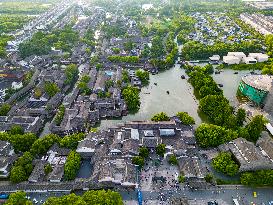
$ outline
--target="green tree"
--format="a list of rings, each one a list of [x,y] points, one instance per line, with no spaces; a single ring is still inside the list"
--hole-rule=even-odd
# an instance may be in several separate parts
[[[34,97],[35,99],[39,99],[43,94],[42,90],[41,89],[36,87],[34,91]]]
[[[140,147],[139,150],[139,155],[145,159],[146,158],[149,156],[149,151],[147,147]]]
[[[73,194],[66,195],[59,197],[49,197],[43,205],[88,205],[83,199],[81,196],[77,196],[76,194],[72,193]]]
[[[140,156],[134,156],[132,159],[132,163],[139,166],[141,169],[144,165],[144,158]]]
[[[53,97],[56,93],[60,92],[60,90],[58,86],[56,86],[58,85],[52,82],[46,81],[44,86],[45,92],[50,96],[48,97]]]
[[[139,78],[143,85],[147,85],[149,82],[149,72],[147,71],[141,70],[143,69],[138,69],[136,72],[136,76]]]
[[[201,99],[200,102],[199,109],[203,111],[209,118],[214,124],[222,126],[229,123],[229,118],[232,114],[233,112],[233,108],[229,105],[229,101],[224,97],[221,95],[207,95],[207,96]]]
[[[190,116],[187,112],[178,112],[176,115],[180,120],[183,124],[187,125],[191,125],[196,123],[195,122],[194,118]]]
[[[168,162],[172,165],[177,165],[178,163],[178,161],[175,155],[171,155],[169,158]]]
[[[238,127],[243,126],[244,120],[245,122],[246,115],[246,111],[244,109],[240,108],[239,108],[237,112],[236,119],[237,125]]]
[[[18,191],[14,193],[11,193],[8,199],[5,203],[5,205],[32,205],[33,203],[29,200],[26,198],[26,193],[23,191]]]
[[[156,151],[156,152],[159,156],[163,157],[166,151],[166,145],[164,144],[159,144],[158,146],[157,144]]]
[[[247,139],[248,140],[254,142],[256,142],[260,136],[262,131],[264,130],[264,126],[267,121],[262,115],[258,115],[254,117],[253,118],[250,123],[245,126],[247,127],[245,127],[249,135]]]
[[[1,105],[0,108],[0,116],[6,116],[10,110],[11,109],[11,105],[7,104],[6,105],[5,103]]]
[[[156,122],[161,121],[169,121],[170,119],[166,113],[162,112],[161,113],[155,114],[151,119],[151,120]]]
[[[85,138],[85,134],[83,133],[73,133],[75,134],[68,135],[64,137],[60,140],[60,145],[61,147],[65,147],[73,150],[77,149],[78,143],[80,141],[84,139]]]
[[[186,180],[184,175],[179,175],[178,178],[178,182],[180,183],[184,183],[185,181]]]
[[[42,155],[46,153],[51,146],[55,143],[59,143],[60,139],[58,135],[52,134],[50,134],[36,140],[32,145],[30,151],[33,155]]]
[[[239,165],[232,159],[231,153],[227,152],[221,152],[217,157],[212,160],[212,164],[213,168],[219,172],[221,172],[230,176],[233,176],[237,174],[239,169]]]
[[[20,135],[24,134],[24,128],[23,130],[22,126],[18,125],[13,125],[10,130],[10,134],[13,135],[19,134]]]
[[[13,146],[16,153],[21,152],[29,151],[33,143],[37,140],[37,136],[35,134],[31,133],[26,133],[24,134],[18,134],[12,135],[12,133],[9,137],[9,140]]]
[[[55,120],[54,120],[57,126],[60,126],[61,123],[65,114],[66,109],[64,105],[60,105],[59,108],[59,109],[56,115]]]
[[[44,167],[44,171],[47,176],[51,171],[52,173],[53,169],[51,165],[50,164],[46,164]]]
[[[25,181],[29,178],[28,177],[23,167],[21,166],[16,166],[12,167],[10,174],[10,181],[14,183],[18,183],[24,181]]]
[[[122,73],[122,81],[125,83],[129,83],[130,81],[130,79],[129,74],[127,70],[123,70]]]
[[[211,174],[207,174],[205,177],[205,181],[208,183],[212,183],[213,181],[213,175]]]
[[[78,77],[79,71],[77,67],[77,65],[73,64],[68,65],[65,69],[65,74],[66,78],[65,80],[65,84],[72,84],[74,81],[75,83]]]
[[[108,205],[123,205],[123,201],[121,196],[120,193],[114,191],[108,190],[107,191],[103,190],[92,190],[84,193],[82,197],[83,197],[84,201],[88,204]]]
[[[201,124],[196,130],[195,135],[198,145],[203,148],[214,147],[216,147],[220,145],[235,139],[238,137],[238,133],[234,131],[227,129],[226,129],[223,127],[211,124]]]
[[[240,180],[243,185],[254,186],[273,186],[273,170],[257,170],[259,171],[251,172],[245,172],[241,174],[240,179]]]
[[[129,111],[137,111],[139,109],[140,105],[140,103],[139,90],[135,87],[133,87],[129,86],[124,89],[123,88],[122,95],[125,101]]]
[[[76,178],[77,173],[80,168],[81,162],[81,156],[75,151],[71,151],[68,156],[65,164],[64,173],[64,178],[67,180],[72,180]]]

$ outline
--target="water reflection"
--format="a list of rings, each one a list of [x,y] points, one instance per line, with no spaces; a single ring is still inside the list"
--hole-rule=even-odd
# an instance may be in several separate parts
[[[188,112],[192,116],[193,116],[197,123],[201,123],[201,120],[197,112],[198,108],[198,102],[193,94],[193,90],[190,84],[185,79],[181,79],[181,75],[185,75],[185,71],[179,67],[181,66],[177,64],[173,68],[164,72],[154,75],[150,75],[150,84],[146,87],[141,90],[140,99],[141,97],[141,106],[139,111],[135,114],[126,116],[121,119],[117,120],[102,120],[100,126],[102,128],[110,127],[117,124],[125,121],[140,120],[149,120],[154,114],[162,111],[166,113],[171,116],[175,114],[180,111],[184,111]],[[165,93],[169,90],[169,94]]]

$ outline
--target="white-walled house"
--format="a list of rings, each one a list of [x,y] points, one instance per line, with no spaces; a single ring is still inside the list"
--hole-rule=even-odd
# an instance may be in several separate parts
[[[268,61],[269,56],[267,54],[259,53],[249,53],[249,55],[247,56],[255,58],[257,61],[258,62],[264,62]]]
[[[237,57],[233,56],[223,56],[223,62],[229,65],[238,64],[240,63],[241,59]]]
[[[244,57],[245,59],[246,55],[242,52],[228,52],[227,56],[233,56],[239,58],[241,60],[243,60]]]

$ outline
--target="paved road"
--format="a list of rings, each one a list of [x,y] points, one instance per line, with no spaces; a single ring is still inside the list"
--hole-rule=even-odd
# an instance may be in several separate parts
[[[250,188],[242,186],[227,186],[221,186],[220,188],[214,187],[207,190],[202,190],[192,191],[188,189],[184,189],[174,191],[172,190],[163,190],[162,192],[154,191],[150,192],[144,191],[143,193],[143,201],[152,200],[158,200],[160,195],[164,195],[162,198],[166,200],[172,197],[181,197],[185,196],[190,199],[195,200],[201,200],[201,199],[209,201],[210,200],[214,200],[221,199],[232,205],[232,198],[237,198],[240,202],[240,204],[244,205],[250,205],[252,201],[257,205],[262,205],[262,203],[268,204],[268,202],[273,200],[273,188]],[[131,200],[136,199],[136,192],[129,192],[131,193],[122,192],[123,200]],[[257,198],[253,198],[253,191],[257,191]]]

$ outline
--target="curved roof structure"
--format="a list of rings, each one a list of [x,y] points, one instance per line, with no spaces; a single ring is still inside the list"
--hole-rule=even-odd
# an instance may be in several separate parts
[[[242,81],[246,84],[247,84],[252,87],[257,89],[265,91],[269,91],[271,89],[272,85],[273,77],[268,75],[248,75],[243,77],[242,76]]]

